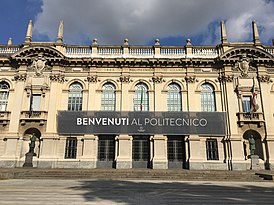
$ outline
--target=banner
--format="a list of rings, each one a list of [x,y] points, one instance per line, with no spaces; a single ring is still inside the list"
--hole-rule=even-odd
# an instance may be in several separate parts
[[[106,134],[110,134],[117,135],[121,134],[136,135],[152,135],[156,134],[171,135],[186,135],[195,134],[200,135],[221,136],[225,135],[226,131],[225,126],[226,116],[224,112],[143,112],[119,112],[97,111],[58,111],[58,122],[57,129],[59,134],[93,134],[97,135]]]

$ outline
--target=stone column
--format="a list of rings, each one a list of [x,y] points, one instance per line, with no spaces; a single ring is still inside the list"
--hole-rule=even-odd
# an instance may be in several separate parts
[[[162,135],[154,135],[152,139],[153,139],[153,151],[152,168],[155,169],[166,169],[168,168],[167,151],[167,137]]]
[[[118,140],[118,152],[116,162],[116,168],[119,169],[127,169],[132,168],[132,136],[124,135],[120,135],[116,137],[116,140]]]
[[[198,135],[190,135],[188,141],[189,141],[189,145],[190,151],[189,149],[190,154],[189,163],[189,169],[192,170],[196,170],[203,169],[203,161],[201,156],[201,152],[200,139]]]
[[[96,168],[97,159],[98,147],[98,137],[93,135],[85,135],[83,138],[83,154],[81,158],[80,168]]]

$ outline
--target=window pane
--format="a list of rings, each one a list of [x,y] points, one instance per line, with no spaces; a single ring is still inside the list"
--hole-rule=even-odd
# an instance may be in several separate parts
[[[114,85],[108,83],[103,86],[103,87],[101,103],[101,109],[104,110],[115,111],[116,100],[115,89]]]
[[[32,110],[35,111],[40,111],[41,97],[41,95],[33,95],[32,98],[33,102],[32,103]]]
[[[1,82],[0,85],[0,111],[6,111],[8,102],[9,91],[9,87],[8,83],[4,82]]]
[[[147,86],[143,83],[138,83],[135,88],[134,101],[134,111],[149,111],[149,102],[148,98],[149,98],[148,94],[148,90]]]
[[[167,101],[168,112],[169,111],[182,111],[181,99],[181,95],[180,88],[177,84],[173,83],[168,86]]]
[[[245,96],[242,98],[243,108],[243,112],[250,112],[251,106],[251,97],[249,96]]]
[[[73,83],[70,87],[69,91],[68,100],[68,110],[73,111],[78,111],[82,110],[82,85],[79,83]]]
[[[68,137],[70,138],[67,138],[66,142],[65,157],[66,158],[71,159],[75,159],[77,154],[77,138],[72,137]]]
[[[217,141],[216,139],[208,139],[206,142],[207,158],[209,160],[219,160],[218,154],[218,150]]]
[[[213,88],[210,84],[203,84],[201,88],[201,109],[202,111],[211,112],[216,111],[215,100],[215,96]]]

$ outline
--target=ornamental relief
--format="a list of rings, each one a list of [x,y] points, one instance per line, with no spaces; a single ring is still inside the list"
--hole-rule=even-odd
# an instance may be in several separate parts
[[[51,67],[47,65],[47,60],[44,58],[42,54],[37,54],[39,55],[35,58],[34,59],[32,63],[28,68],[29,71],[35,71],[35,76],[39,76],[38,77],[42,75],[44,73],[42,72],[46,70],[50,70],[52,69]]]
[[[246,54],[242,55],[238,61],[239,62],[236,62],[234,66],[233,71],[239,71],[241,72],[241,76],[242,78],[246,78],[250,77],[248,75],[249,71],[256,71],[256,68],[251,66],[251,64],[250,66],[252,60],[246,57],[248,56],[244,55]]]

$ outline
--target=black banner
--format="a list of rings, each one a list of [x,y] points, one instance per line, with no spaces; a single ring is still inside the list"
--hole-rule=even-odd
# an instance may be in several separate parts
[[[117,135],[121,134],[136,135],[152,135],[156,134],[171,135],[188,135],[193,134],[202,135],[221,136],[225,135],[225,124],[226,117],[224,112],[118,112],[96,111],[58,111],[58,133],[61,134],[112,134]]]

